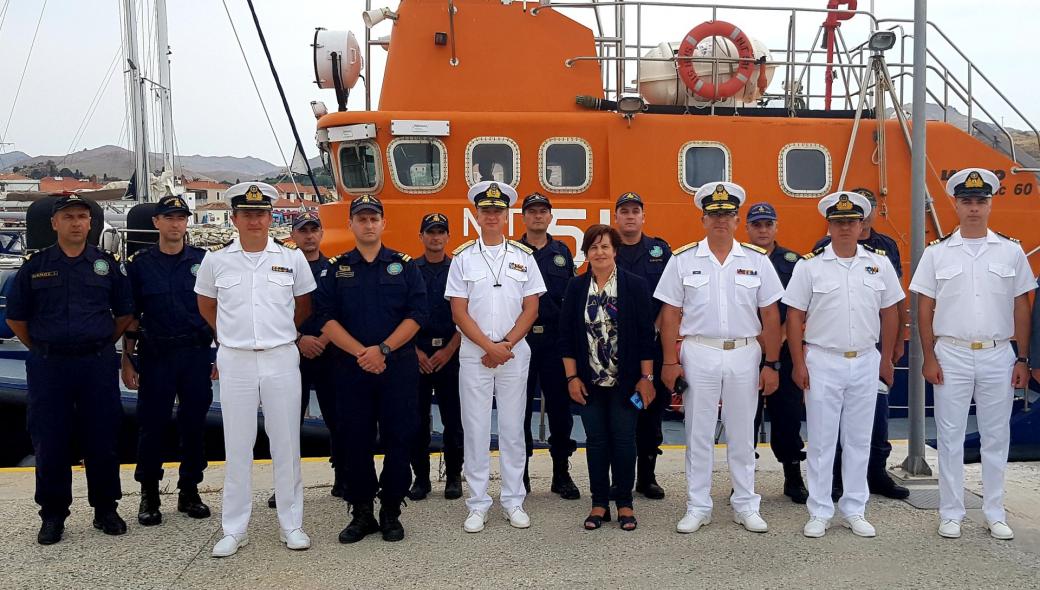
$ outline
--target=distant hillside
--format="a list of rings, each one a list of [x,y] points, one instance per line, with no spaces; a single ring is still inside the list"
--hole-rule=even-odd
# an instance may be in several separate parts
[[[28,154],[20,151],[16,151],[12,152],[0,153],[0,171],[4,171],[13,166],[18,165],[22,162],[31,158]]]

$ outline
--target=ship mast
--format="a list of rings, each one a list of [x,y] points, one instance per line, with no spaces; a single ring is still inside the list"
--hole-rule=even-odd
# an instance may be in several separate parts
[[[163,149],[163,169],[172,173],[174,169],[174,143],[172,111],[170,66],[170,53],[167,29],[166,0],[155,0],[156,22],[158,53],[159,84],[158,91],[161,113],[161,122]]]
[[[135,159],[136,197],[138,201],[144,202],[148,201],[150,171],[148,157],[149,152],[145,94],[144,87],[145,81],[141,73],[141,63],[138,56],[137,25],[136,9],[134,0],[123,0],[124,16],[125,53],[127,82],[131,121],[130,132],[133,143],[133,151]]]

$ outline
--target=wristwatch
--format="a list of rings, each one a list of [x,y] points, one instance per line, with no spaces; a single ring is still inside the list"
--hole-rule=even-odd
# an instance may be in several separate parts
[[[1016,359],[1016,363],[1023,363],[1028,365],[1029,361],[1028,358],[1024,357],[1017,357]]]
[[[653,383],[654,378],[653,374],[648,374],[646,375],[641,375],[641,379],[645,379],[647,381],[651,383]]]
[[[381,353],[382,354],[386,357],[387,355],[388,357],[391,352],[391,348],[384,342],[383,342],[378,345],[378,347]]]
[[[760,368],[764,368],[767,367],[771,368],[775,371],[780,372],[781,364],[779,360],[775,361],[770,361],[763,359],[760,364]]]

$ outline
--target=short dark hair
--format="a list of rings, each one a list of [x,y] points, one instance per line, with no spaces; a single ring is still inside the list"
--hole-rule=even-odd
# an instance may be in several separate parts
[[[594,242],[596,243],[600,236],[607,235],[610,242],[615,250],[619,249],[621,244],[621,236],[617,229],[611,226],[603,224],[596,224],[589,227],[586,231],[581,246],[581,251],[587,255]]]

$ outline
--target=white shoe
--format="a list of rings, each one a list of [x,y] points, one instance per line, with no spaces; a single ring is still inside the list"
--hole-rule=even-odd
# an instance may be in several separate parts
[[[842,525],[848,528],[857,536],[868,538],[871,538],[876,536],[875,528],[861,515],[853,515],[842,518]]]
[[[1013,530],[1004,522],[999,521],[988,524],[988,526],[992,537],[1001,540],[1012,540],[1014,536]]]
[[[695,532],[702,527],[711,523],[711,518],[710,514],[703,514],[688,510],[684,517],[678,523],[676,527],[677,532],[687,534]]]
[[[746,512],[734,513],[733,520],[736,523],[744,527],[747,531],[757,533],[764,533],[768,531],[768,525],[757,511],[744,511]]]
[[[469,533],[476,533],[483,530],[487,521],[487,514],[485,511],[473,510],[469,514],[464,523],[464,530]]]
[[[217,558],[226,557],[233,555],[241,548],[248,544],[248,535],[242,535],[238,536],[230,534],[226,535],[215,544],[212,550],[212,556]]]
[[[522,506],[515,506],[511,508],[503,508],[502,514],[505,519],[509,521],[511,525],[515,528],[525,529],[530,527],[530,519],[528,515],[524,510]]]
[[[938,529],[938,533],[941,537],[954,539],[961,537],[961,521],[950,519],[942,519]]]
[[[293,550],[305,550],[311,548],[311,540],[308,535],[304,532],[302,528],[298,528],[288,532],[280,531],[280,540],[285,543],[288,549]]]
[[[830,524],[829,520],[816,516],[812,516],[803,527],[803,535],[810,538],[820,538],[824,536]]]

